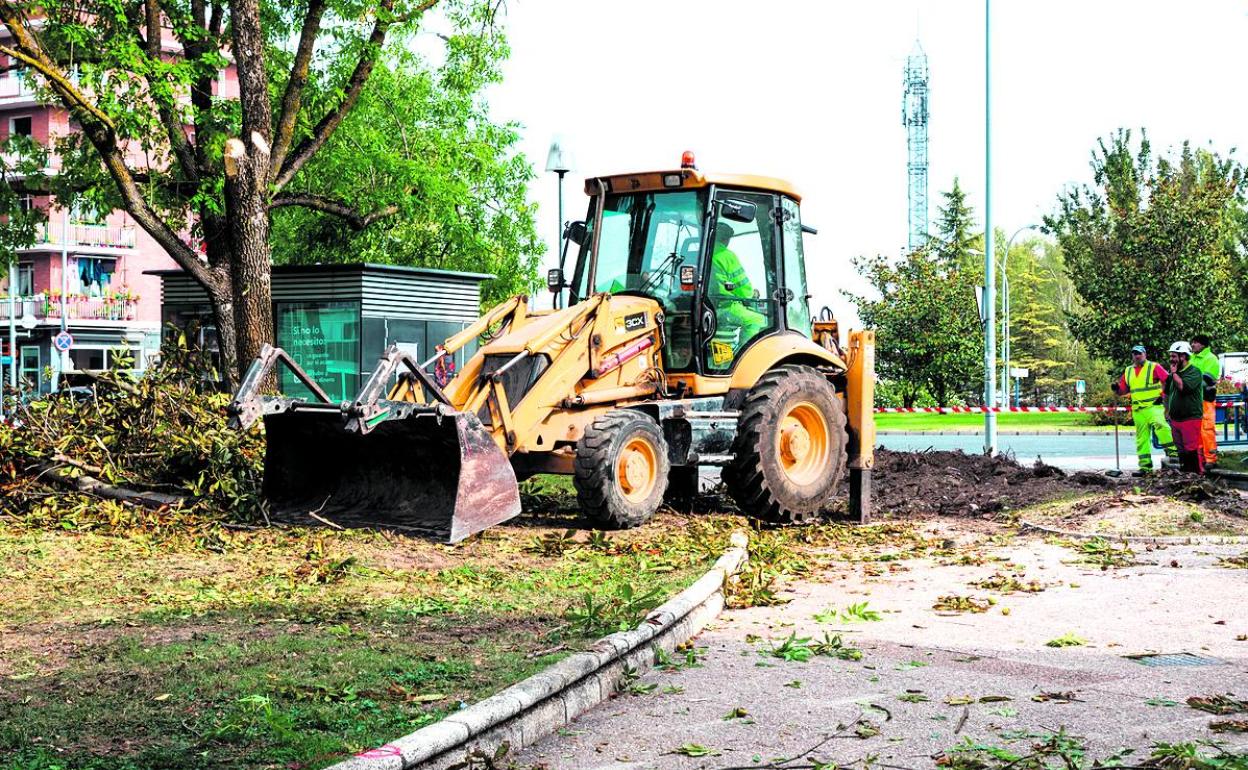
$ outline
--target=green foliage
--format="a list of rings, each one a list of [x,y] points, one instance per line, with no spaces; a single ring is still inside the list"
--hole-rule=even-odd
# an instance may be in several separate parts
[[[56,174],[44,177],[6,168],[0,179],[0,215],[11,219],[0,231],[0,261],[33,237],[33,218],[21,216],[17,196],[28,190],[97,212],[125,209],[206,290],[215,306],[227,375],[249,365],[233,359],[237,351],[249,355],[274,333],[267,303],[244,300],[268,289],[263,277],[272,261],[356,262],[362,260],[485,272],[499,276],[486,290],[486,302],[535,285],[539,247],[526,187],[534,171],[515,150],[519,129],[491,121],[481,92],[500,79],[499,63],[508,55],[496,1],[470,0],[288,3],[257,0],[258,19],[236,18],[237,3],[166,2],[155,5],[163,44],[148,45],[144,5],[123,0],[98,0],[85,7],[75,0],[23,0],[6,4],[9,40],[39,66],[22,70],[41,99],[64,107],[80,129],[54,139],[53,152],[62,160]],[[441,41],[430,65],[413,52],[424,41]],[[244,98],[233,98],[234,78],[235,64]],[[234,153],[228,176],[225,149]]]
[[[1085,640],[1073,633],[1067,633],[1063,635],[1050,640],[1045,643],[1045,646],[1053,648],[1062,648],[1076,646],[1084,646],[1087,642]]]
[[[16,183],[12,180],[30,180],[33,186],[43,179],[43,169],[47,167],[48,155],[46,149],[39,146],[28,137],[12,134],[0,142],[0,213],[5,214],[0,224],[0,268],[6,268],[0,276],[0,280],[7,281],[8,275],[7,266],[17,258],[17,250],[31,245],[37,239],[40,224],[46,221],[46,213],[36,206],[30,205],[33,201],[25,196],[22,184]]]
[[[1006,263],[1009,279],[1011,366],[1029,369],[1029,376],[1021,381],[1020,396],[1026,402],[1041,404],[1048,402],[1075,403],[1077,398],[1075,381],[1084,380],[1090,395],[1109,391],[1105,363],[1094,359],[1070,329],[1070,317],[1084,308],[1067,271],[1062,249],[1050,241],[1035,238],[1013,245]],[[999,253],[1004,253],[1005,241],[1003,233],[998,232]]]
[[[601,590],[584,592],[580,602],[569,607],[564,615],[570,629],[579,636],[594,636],[628,630],[640,623],[647,613],[663,602],[663,588],[658,586],[642,591],[629,582],[616,585],[614,593],[605,593]]]
[[[1241,165],[1212,151],[1192,148],[1186,141],[1176,157],[1155,157],[1145,133],[1136,144],[1129,130],[1120,130],[1107,140],[1100,140],[1092,156],[1093,182],[1060,195],[1056,214],[1045,218],[1045,226],[1058,237],[1070,275],[1085,306],[1074,311],[1071,322],[1075,334],[1097,356],[1122,361],[1133,344],[1144,343],[1155,355],[1176,340],[1186,340],[1200,331],[1211,335],[1224,350],[1246,340],[1245,322],[1243,200],[1246,179]]]
[[[349,260],[488,273],[498,276],[484,286],[483,300],[487,305],[511,295],[534,290],[542,247],[534,226],[534,205],[528,200],[527,187],[534,174],[530,163],[518,153],[519,126],[491,122],[481,89],[502,79],[498,68],[509,52],[501,33],[493,27],[468,27],[484,6],[474,6],[460,23],[446,60],[436,67],[410,52],[396,51],[375,71],[357,105],[331,140],[292,182],[290,190],[350,201],[362,212],[394,211],[366,227],[306,208],[288,207],[275,210],[273,222],[273,253],[275,264],[311,264]]]
[[[952,190],[945,194],[946,206],[940,210],[936,237],[927,248],[915,250],[894,261],[882,256],[855,258],[855,269],[869,282],[877,297],[846,295],[855,303],[864,325],[877,331],[877,366],[880,377],[899,389],[904,407],[913,406],[924,390],[941,405],[949,404],[951,398],[977,393],[976,381],[982,372],[982,336],[974,292],[977,281],[972,250],[978,241],[971,233],[973,222],[971,210],[956,179]]]
[[[838,620],[842,622],[873,622],[882,620],[882,616],[878,611],[870,609],[867,601],[848,605],[845,609],[838,612],[835,608],[831,607],[816,613],[812,617],[818,623],[832,623]]]
[[[1080,557],[1081,562],[1098,566],[1103,570],[1120,567],[1129,566],[1135,563],[1135,553],[1126,542],[1117,544],[1101,537],[1095,537],[1081,542],[1074,546]]]
[[[792,632],[789,636],[778,643],[769,640],[769,648],[759,654],[781,659],[787,662],[807,662],[815,656],[823,656],[854,661],[861,660],[863,656],[861,650],[846,645],[840,635],[830,635],[825,632],[822,639],[816,640],[810,637],[796,637],[796,632]]]

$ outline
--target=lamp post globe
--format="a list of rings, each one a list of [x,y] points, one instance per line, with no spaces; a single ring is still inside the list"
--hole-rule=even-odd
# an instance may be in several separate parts
[[[564,205],[563,184],[564,176],[573,170],[574,164],[571,152],[567,148],[562,135],[556,134],[552,139],[549,149],[545,170],[556,174],[558,179],[558,226],[557,237],[554,243],[557,262],[562,249],[562,243],[564,223]],[[554,306],[559,307],[562,294],[561,288],[554,298]]]

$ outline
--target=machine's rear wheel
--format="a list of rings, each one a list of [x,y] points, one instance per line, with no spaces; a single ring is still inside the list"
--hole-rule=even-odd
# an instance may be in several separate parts
[[[667,486],[670,466],[665,442],[659,425],[644,413],[628,410],[614,410],[596,419],[586,430],[576,449],[574,481],[581,507],[595,521],[608,528],[623,529],[639,526],[649,520],[662,502]]]
[[[728,490],[743,512],[771,523],[796,524],[813,521],[828,498],[834,494],[846,467],[848,439],[844,411],[833,387],[818,370],[805,366],[785,366],[764,374],[750,391],[741,410],[733,457],[723,474]]]

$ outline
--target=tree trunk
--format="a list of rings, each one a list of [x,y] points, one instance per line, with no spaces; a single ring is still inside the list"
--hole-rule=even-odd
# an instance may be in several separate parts
[[[268,204],[266,192],[269,155],[267,142],[254,132],[247,147],[240,139],[227,140],[225,152],[226,165],[225,198],[227,215],[233,226],[229,228],[229,254],[236,349],[235,374],[240,382],[246,369],[259,354],[262,345],[274,341],[273,327],[269,233],[270,227]]]
[[[221,361],[219,374],[223,379],[226,389],[232,393],[240,383],[238,351],[232,288],[228,285],[208,292],[214,315]]]

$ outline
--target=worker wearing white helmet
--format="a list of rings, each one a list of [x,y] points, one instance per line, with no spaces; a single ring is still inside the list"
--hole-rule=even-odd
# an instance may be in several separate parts
[[[1204,451],[1202,446],[1201,427],[1203,412],[1204,376],[1200,369],[1191,364],[1192,349],[1187,341],[1178,341],[1169,348],[1169,375],[1166,380],[1164,397],[1166,417],[1170,423],[1173,437],[1178,453],[1180,467],[1184,472],[1204,473]]]

